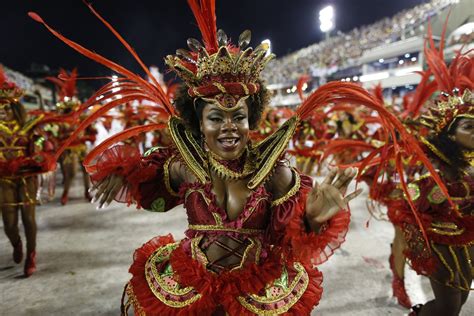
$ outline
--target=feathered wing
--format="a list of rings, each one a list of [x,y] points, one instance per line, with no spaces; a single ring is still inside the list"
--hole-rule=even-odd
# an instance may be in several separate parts
[[[346,104],[352,104],[356,106],[364,106],[377,112],[380,118],[380,123],[385,131],[385,139],[383,139],[384,146],[375,149],[365,158],[358,164],[362,171],[367,166],[377,165],[376,178],[386,168],[391,160],[395,161],[395,167],[396,171],[400,177],[402,188],[407,197],[410,197],[407,185],[402,158],[415,156],[417,160],[421,161],[430,173],[445,195],[449,197],[447,189],[445,185],[421,147],[418,141],[391,112],[387,110],[379,98],[375,97],[361,87],[353,83],[337,82],[330,82],[320,87],[314,92],[297,108],[296,113],[300,120],[304,120],[309,118],[313,112],[322,107],[333,106],[341,103]],[[414,205],[410,198],[408,198],[408,202],[420,227],[423,231],[425,239],[428,240]]]
[[[57,159],[71,142],[86,128],[101,116],[105,115],[110,110],[115,107],[125,103],[137,100],[141,101],[146,100],[155,105],[156,111],[169,117],[175,113],[170,101],[167,95],[132,48],[108,22],[94,10],[90,4],[88,4],[89,9],[104,23],[126,48],[140,65],[151,80],[150,82],[122,66],[78,44],[62,35],[51,27],[36,13],[30,12],[29,16],[46,27],[51,33],[73,49],[87,57],[103,65],[121,76],[106,84],[87,100],[75,113],[77,117],[91,106],[96,105],[98,100],[112,100],[104,102],[101,108],[88,116],[77,128],[71,136],[61,147],[56,154]],[[141,126],[125,131],[118,136],[114,136],[113,141],[118,142],[151,129],[146,126]],[[100,154],[100,150],[105,150],[105,146],[99,146],[99,150],[95,150],[88,156],[89,160]],[[111,145],[110,141],[104,141]]]

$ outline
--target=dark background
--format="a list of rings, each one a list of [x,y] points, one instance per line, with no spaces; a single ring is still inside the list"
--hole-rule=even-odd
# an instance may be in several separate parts
[[[61,67],[68,69],[78,66],[80,76],[110,75],[110,71],[78,54],[50,34],[45,28],[28,17],[27,11],[35,11],[48,23],[63,34],[89,48],[135,71],[141,71],[129,54],[99,20],[91,14],[81,0],[0,0],[1,8],[0,26],[2,37],[0,41],[0,62],[11,68],[28,74],[32,63],[48,65],[53,71]],[[331,1],[309,0],[217,0],[217,27],[224,29],[231,38],[236,39],[243,30],[248,28],[252,30],[252,46],[256,46],[264,39],[271,39],[274,54],[281,56],[321,40],[325,36],[319,31],[318,11],[327,4],[334,4],[336,12],[336,29],[345,32],[359,26],[366,25],[426,1],[420,0],[337,0]],[[200,39],[199,32],[191,12],[185,0],[97,0],[92,2],[94,6],[124,37],[136,50],[147,65],[157,65],[162,70],[164,66],[163,59],[167,54],[172,54],[178,48],[186,48],[186,38],[193,37]]]

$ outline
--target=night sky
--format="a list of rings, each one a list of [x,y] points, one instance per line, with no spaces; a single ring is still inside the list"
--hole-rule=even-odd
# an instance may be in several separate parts
[[[54,69],[61,67],[68,69],[77,66],[81,76],[108,75],[109,71],[75,52],[50,34],[43,26],[30,19],[27,15],[27,11],[35,11],[52,26],[71,39],[135,71],[140,70],[128,53],[106,28],[88,10],[81,0],[1,0],[2,15],[0,22],[2,37],[0,48],[0,62],[18,71],[25,72],[29,69],[31,63],[45,64]],[[217,27],[225,30],[231,38],[237,39],[240,33],[247,28],[252,30],[252,47],[268,37],[272,42],[273,52],[279,57],[323,39],[317,20],[319,9],[329,3],[335,5],[337,29],[346,32],[355,27],[372,23],[386,16],[391,16],[404,9],[410,8],[426,1],[420,0],[336,0],[332,1],[316,0],[217,0]],[[156,65],[163,69],[163,58],[168,54],[172,54],[178,48],[186,48],[186,38],[191,37],[200,38],[197,26],[185,0],[95,0],[94,6],[125,38],[135,49],[147,65]]]

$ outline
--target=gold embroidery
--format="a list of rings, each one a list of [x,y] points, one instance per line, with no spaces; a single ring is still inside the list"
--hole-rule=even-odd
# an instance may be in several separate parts
[[[441,228],[454,229],[452,230],[458,229],[458,227],[455,223],[445,222],[432,222],[432,226],[437,228]]]
[[[451,236],[455,236],[463,234],[465,230],[464,228],[458,228],[456,224],[452,223],[444,222],[434,222],[430,225],[433,226],[429,228],[429,230],[440,235]]]
[[[199,261],[200,262],[205,266],[209,263],[207,256],[204,253],[199,246],[200,243],[204,235],[202,235],[192,239],[191,244],[191,246],[192,258]]]
[[[219,91],[225,94],[226,92],[227,94],[227,92],[224,86],[218,82],[213,82],[212,84],[219,89]]]
[[[450,275],[450,279],[449,283],[452,284],[454,280],[454,272],[451,268],[442,254],[436,247],[433,241],[431,244],[432,248],[437,255],[440,260],[445,267],[448,271]]]
[[[449,164],[451,164],[451,161],[440,151],[432,144],[425,138],[422,136],[420,136],[420,139],[422,142],[424,144],[438,157],[445,162]]]
[[[446,198],[439,187],[440,186],[435,185],[429,193],[427,198],[430,203],[435,204],[440,204],[447,200],[446,199]]]
[[[459,263],[458,258],[452,246],[448,246],[448,248],[455,263],[456,268],[459,275],[463,282],[464,282],[465,286],[464,288],[468,290],[470,290],[470,282],[467,281],[462,271]],[[461,284],[459,284],[459,287],[462,288]]]
[[[249,95],[250,93],[248,88],[246,84],[242,83],[239,84],[242,86],[242,87],[244,91],[245,95]]]
[[[169,121],[169,128],[170,134],[175,144],[183,159],[187,166],[197,178],[201,183],[206,183],[210,181],[210,178],[204,167],[207,163],[205,159],[205,155],[202,149],[196,142],[190,132],[186,129],[182,122],[179,118],[172,116]],[[191,152],[190,147],[194,149],[195,153]]]
[[[274,207],[282,204],[292,197],[293,196],[298,192],[300,188],[301,182],[300,176],[296,170],[292,168],[292,171],[295,177],[295,183],[291,189],[283,196],[275,200],[271,203],[271,206]]]
[[[286,313],[301,297],[306,290],[309,283],[309,277],[302,264],[295,262],[293,265],[297,272],[297,274],[289,287],[290,288],[292,292],[302,279],[303,280],[303,284],[298,290],[288,301],[285,305],[275,309],[271,310],[266,310],[257,308],[256,306],[252,304],[247,302],[246,298],[241,296],[237,297],[237,299],[245,308],[258,315],[276,315]],[[248,295],[256,302],[262,304],[269,304],[274,303],[281,300],[283,296],[281,296],[276,299],[264,296],[260,296],[253,294]],[[284,296],[286,296],[293,293],[289,291]]]
[[[128,299],[128,300],[125,305],[122,309],[122,316],[128,316],[128,312],[130,305],[133,305],[134,309],[134,314],[138,316],[146,316],[146,315],[136,297],[134,293],[133,288],[130,282],[126,285],[125,291],[127,295]]]
[[[218,214],[214,212],[212,212],[212,214],[214,218],[215,222],[217,226],[223,226],[223,222],[221,216]]]
[[[39,122],[43,119],[44,115],[45,114],[42,114],[28,121],[21,129],[19,133],[20,135],[24,136],[30,130]]]
[[[293,135],[299,121],[297,117],[293,117],[288,120],[274,133],[262,141],[252,148],[252,151],[257,158],[257,171],[246,186],[250,189],[254,189],[262,183],[272,171],[277,160],[287,147],[288,143]],[[259,152],[263,150],[263,154]]]
[[[163,167],[164,173],[164,183],[167,190],[169,194],[175,197],[179,197],[179,194],[173,190],[171,186],[170,179],[169,168],[171,163],[176,157],[177,156],[173,155],[171,157],[167,159]]]
[[[231,269],[230,271],[241,269],[247,260],[247,258],[251,250],[255,247],[256,243],[252,238],[249,238],[250,243],[246,248],[243,255],[240,263],[239,266],[237,266]],[[260,245],[258,242],[257,247],[260,246],[261,248],[261,243]],[[258,252],[258,249],[257,250]]]
[[[148,259],[145,266],[145,271],[151,268],[151,273],[145,273],[146,281],[147,279],[148,286],[155,296],[162,302],[168,306],[176,308],[181,308],[189,305],[201,298],[201,294],[197,294],[186,300],[178,302],[169,300],[158,290],[154,287],[153,281],[155,280],[162,289],[174,295],[179,296],[186,295],[195,290],[191,287],[180,288],[178,285],[174,288],[169,287],[163,279],[162,280],[161,274],[156,267],[156,263],[159,263],[169,259],[170,253],[179,246],[179,242],[175,242],[158,248]]]
[[[229,179],[234,180],[243,179],[247,177],[251,174],[255,172],[255,165],[252,160],[247,153],[248,149],[244,154],[247,155],[245,162],[244,167],[242,172],[236,172],[226,167],[217,160],[218,159],[210,150],[208,156],[209,164],[211,168],[220,178],[225,179]]]
[[[265,230],[261,229],[257,229],[237,228],[229,228],[221,226],[213,225],[190,225],[189,224],[188,229],[199,231],[207,231],[205,230],[214,231],[215,231],[237,232],[243,234],[259,234],[264,233]]]

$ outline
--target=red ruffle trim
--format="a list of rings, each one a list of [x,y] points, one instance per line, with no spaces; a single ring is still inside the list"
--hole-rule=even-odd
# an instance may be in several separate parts
[[[307,265],[302,265],[304,266],[309,278],[309,282],[304,294],[300,298],[284,315],[293,316],[297,316],[310,315],[313,309],[319,304],[323,291],[322,285],[323,279],[323,274],[318,269],[312,268]],[[247,309],[238,302],[238,299],[225,299],[226,310],[229,316],[254,316],[255,314]]]
[[[265,287],[265,285],[273,281],[281,275],[282,265],[279,258],[271,253],[260,265],[250,264],[239,270],[219,274],[215,274],[209,271],[199,262],[189,257],[182,247],[178,247],[171,255],[170,260],[173,270],[179,278],[181,284],[194,287],[199,293],[212,296],[217,305],[222,304],[222,300],[233,298],[244,293],[251,293],[256,294]]]
[[[304,224],[302,216],[295,217],[291,220],[285,233],[284,242],[290,245],[293,257],[295,261],[301,261],[305,263],[310,263],[315,265],[319,265],[327,261],[342,244],[345,240],[346,235],[349,227],[350,219],[350,212],[346,211],[341,211],[329,220],[327,229],[320,233],[310,232],[305,232]]]
[[[94,173],[91,176],[92,182],[97,182],[102,180],[112,174],[120,175],[124,177],[124,185],[115,197],[115,201],[129,204],[136,203],[138,208],[142,207],[146,209],[150,209],[153,202],[157,197],[163,197],[165,204],[163,211],[168,210],[177,205],[179,200],[168,191],[163,183],[163,167],[167,159],[173,154],[172,149],[164,148],[152,153],[148,156],[142,157],[139,151],[136,147],[125,145],[118,145],[106,150],[98,159],[95,165],[87,166],[87,170]]]
[[[129,270],[129,272],[133,275],[130,281],[133,288],[134,294],[141,308],[145,313],[147,315],[167,315],[172,316],[176,315],[180,316],[191,315],[211,315],[215,308],[214,303],[208,298],[204,296],[197,301],[181,309],[168,306],[160,301],[153,293],[150,288],[145,277],[145,265],[148,259],[154,252],[157,248],[174,242],[173,238],[170,234],[165,236],[159,236],[152,239],[135,251],[133,262]]]
[[[0,176],[12,177],[13,176],[28,176],[42,173],[54,170],[56,167],[56,162],[54,158],[51,154],[45,152],[35,153],[33,157],[20,157],[10,160],[4,161],[0,161]]]
[[[139,166],[141,159],[141,155],[139,151],[136,147],[120,145],[117,145],[103,152],[99,157],[95,165],[91,166],[88,166],[88,169],[95,172],[91,176],[92,181],[99,182],[111,174],[117,174],[126,177],[135,169]]]
[[[310,178],[301,174],[301,185],[300,190],[296,194],[280,205],[276,207],[273,212],[272,225],[268,235],[269,238],[276,239],[276,243],[281,246],[282,250],[290,261],[298,261],[307,264],[313,264],[318,265],[324,263],[341,245],[345,240],[350,221],[350,213],[346,211],[341,211],[328,221],[328,226],[326,230],[320,233],[308,232],[304,221],[305,215],[306,198],[311,189],[312,182]]]

